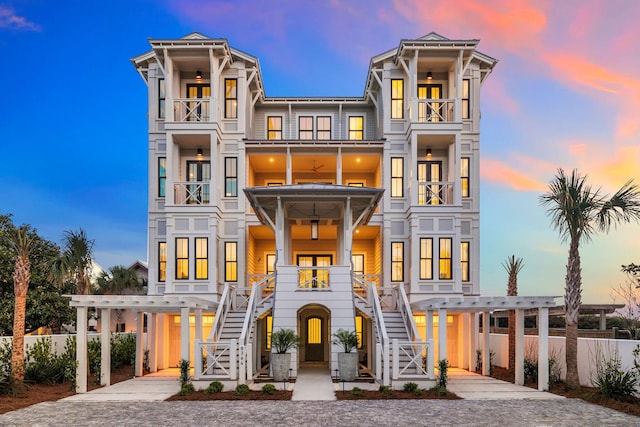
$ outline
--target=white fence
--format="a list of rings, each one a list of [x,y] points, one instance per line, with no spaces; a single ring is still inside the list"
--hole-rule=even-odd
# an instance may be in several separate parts
[[[640,342],[636,340],[625,340],[590,338],[578,338],[578,371],[581,385],[592,386],[591,377],[595,369],[596,354],[600,353],[607,357],[617,353],[621,361],[622,369],[629,370],[633,368],[633,351]],[[490,349],[494,352],[493,363],[496,366],[507,368],[508,364],[508,334],[491,334]],[[549,337],[549,356],[556,359],[561,369],[561,376],[563,380],[566,374],[565,353],[565,337]],[[525,335],[525,358],[537,360],[538,344],[538,336]]]

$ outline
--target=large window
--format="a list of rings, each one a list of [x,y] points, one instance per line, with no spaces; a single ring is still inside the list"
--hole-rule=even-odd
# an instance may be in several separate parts
[[[360,275],[364,275],[364,254],[353,254],[352,257],[352,264],[353,268],[352,272],[355,274]]]
[[[167,247],[166,242],[159,242],[158,249],[158,282],[166,282],[166,274],[167,252]]]
[[[349,140],[363,140],[364,116],[350,116],[349,119]]]
[[[195,238],[195,279],[200,280],[208,279],[208,238]]]
[[[461,266],[461,278],[462,282],[470,282],[469,254],[469,248],[470,242],[461,242],[460,260]]]
[[[316,118],[316,139],[321,140],[331,140],[331,116],[320,116]]]
[[[237,118],[237,79],[225,79],[225,118]]]
[[[462,84],[461,103],[462,101],[462,119],[470,119],[470,79],[463,79]]]
[[[394,282],[402,282],[404,279],[404,242],[391,242],[391,280]]]
[[[238,278],[238,271],[237,248],[237,242],[225,242],[225,282],[237,282]]]
[[[267,123],[268,128],[267,139],[269,140],[282,140],[282,116],[267,116]]]
[[[225,197],[237,197],[237,157],[225,157]]]
[[[421,238],[420,241],[420,279],[426,280],[433,279],[433,238]]]
[[[357,315],[355,317],[355,328],[357,340],[357,347],[358,349],[362,349],[364,344],[363,341],[363,316]]]
[[[452,279],[452,238],[439,238],[439,279]]]
[[[187,280],[189,277],[189,251],[188,246],[189,238],[175,238],[176,252],[175,259],[176,263],[176,267],[175,276],[176,280]]]
[[[404,81],[401,79],[391,79],[391,119],[402,119],[404,116],[404,92],[403,85]]]
[[[299,140],[309,140],[313,139],[313,117],[309,116],[299,116]]]
[[[165,89],[165,80],[164,78],[160,78],[159,80],[158,78],[158,118],[163,119],[165,118],[165,102],[166,98]]]
[[[470,162],[470,158],[464,156],[461,160],[461,193],[462,197],[470,197],[470,173],[469,168]]]
[[[166,158],[161,156],[158,160],[158,197],[165,197],[166,193],[166,176],[167,178],[166,171]]]
[[[404,164],[404,158],[391,158],[391,197],[403,197],[404,179],[403,180]]]

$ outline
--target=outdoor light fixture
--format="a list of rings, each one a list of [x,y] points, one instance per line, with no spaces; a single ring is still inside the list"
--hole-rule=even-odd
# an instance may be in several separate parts
[[[427,148],[426,153],[426,159],[431,159],[432,155],[432,151],[431,148]]]
[[[311,240],[318,240],[318,232],[319,220],[315,219],[314,219],[310,221],[311,225]]]
[[[199,149],[198,147],[196,157],[199,161],[203,160],[203,151],[200,147]]]
[[[203,76],[201,70],[198,69],[196,73],[196,80],[202,80]]]
[[[426,78],[427,80],[431,80],[433,79],[433,75],[431,71],[427,72]]]

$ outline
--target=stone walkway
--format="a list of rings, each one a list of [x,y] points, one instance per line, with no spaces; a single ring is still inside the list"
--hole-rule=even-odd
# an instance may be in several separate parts
[[[292,396],[292,401],[327,401],[336,400],[334,386],[331,377],[329,369],[320,367],[305,367],[299,369]]]

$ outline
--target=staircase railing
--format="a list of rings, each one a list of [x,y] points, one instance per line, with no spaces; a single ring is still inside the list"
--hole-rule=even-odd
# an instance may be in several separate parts
[[[411,341],[421,341],[421,338],[418,332],[409,302],[403,284],[398,286],[394,287],[394,297],[396,302],[397,310],[401,313],[407,333],[407,335]]]
[[[231,288],[229,284],[225,283],[220,299],[219,305],[215,315],[214,322],[211,329],[208,339],[209,342],[216,340],[219,337],[227,315],[231,308]]]
[[[382,379],[384,385],[390,385],[390,378],[389,341],[381,307],[377,292],[376,286],[373,282],[368,285],[368,293],[367,295],[369,304],[373,307],[374,316],[373,316],[376,335],[378,338],[376,345],[376,379]]]

